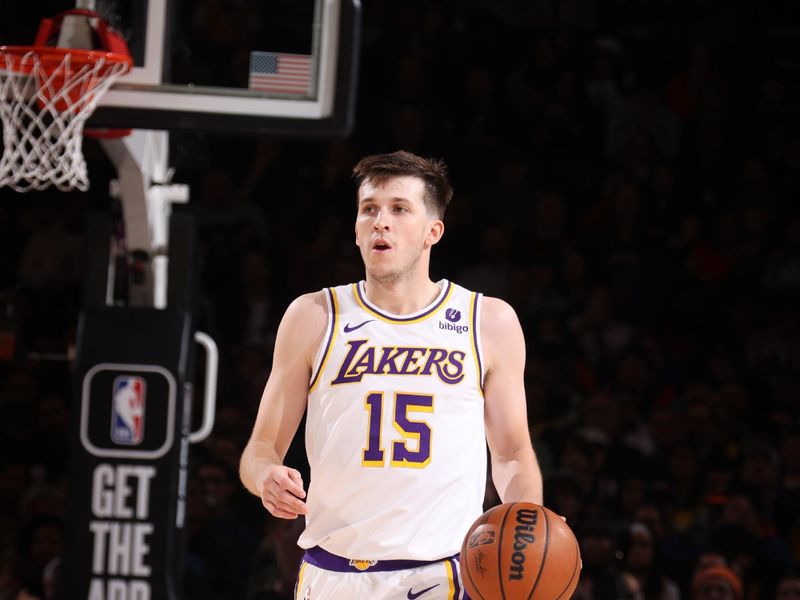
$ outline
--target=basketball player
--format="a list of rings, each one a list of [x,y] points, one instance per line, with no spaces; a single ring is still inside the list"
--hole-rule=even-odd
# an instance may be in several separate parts
[[[529,436],[523,378],[525,355],[524,338],[514,310],[502,300],[482,296],[446,280],[432,281],[429,275],[430,252],[445,232],[442,217],[452,195],[444,163],[403,152],[365,157],[353,169],[358,186],[355,240],[365,265],[366,280],[300,296],[288,308],[278,329],[272,370],[265,388],[254,428],[241,460],[241,480],[274,517],[292,519],[304,514],[306,525],[297,543],[305,550],[295,597],[302,600],[409,599],[431,600],[464,598],[456,557],[468,528],[482,512],[486,478],[486,441],[490,450],[493,481],[502,501],[542,502],[541,475]],[[311,481],[307,493],[299,472],[282,462],[304,412]]]

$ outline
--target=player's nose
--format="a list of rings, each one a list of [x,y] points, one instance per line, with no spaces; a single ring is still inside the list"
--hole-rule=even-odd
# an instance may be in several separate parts
[[[388,230],[388,220],[383,210],[379,210],[375,216],[373,223],[373,227],[377,230]]]

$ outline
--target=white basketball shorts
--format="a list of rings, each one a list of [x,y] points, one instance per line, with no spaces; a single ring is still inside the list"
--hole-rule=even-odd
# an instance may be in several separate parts
[[[295,600],[469,600],[461,582],[458,555],[434,561],[394,560],[377,561],[348,559],[334,555],[318,547],[307,549],[300,567],[295,593]]]

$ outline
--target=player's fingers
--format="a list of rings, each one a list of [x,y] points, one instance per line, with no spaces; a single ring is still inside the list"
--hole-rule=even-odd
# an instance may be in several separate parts
[[[306,494],[304,488],[301,474],[296,469],[288,469],[287,473],[288,477],[288,485],[284,488],[291,493],[299,498],[304,498]]]
[[[306,514],[307,511],[305,503],[299,498],[284,487],[289,480],[286,477],[281,486],[281,481],[277,480],[273,481],[267,486],[263,497],[265,501],[269,501],[278,509],[291,513],[297,516],[297,514]]]
[[[289,519],[289,520],[298,518],[298,513],[282,510],[277,508],[274,513],[272,513],[274,517],[285,519]]]
[[[302,478],[298,471],[282,466],[274,466],[267,471],[260,485],[262,503],[273,515],[285,518],[295,518],[300,514],[307,514],[306,504],[301,500],[306,496],[302,486]]]
[[[289,511],[279,507],[276,504],[269,500],[263,500],[262,503],[272,515],[278,518],[291,519],[297,518],[298,514],[294,512]]]
[[[284,510],[301,514],[307,514],[306,505],[303,501],[287,491],[281,491],[276,498],[276,503],[278,507]]]

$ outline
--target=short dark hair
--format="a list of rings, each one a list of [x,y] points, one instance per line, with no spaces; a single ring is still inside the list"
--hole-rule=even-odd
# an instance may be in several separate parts
[[[452,199],[453,189],[448,179],[448,168],[442,159],[424,158],[406,151],[397,151],[392,153],[378,154],[364,157],[354,166],[353,173],[358,189],[367,180],[380,185],[395,177],[410,176],[419,178],[424,182],[426,193],[424,200],[428,209],[435,213],[439,218],[443,217],[447,206]]]

